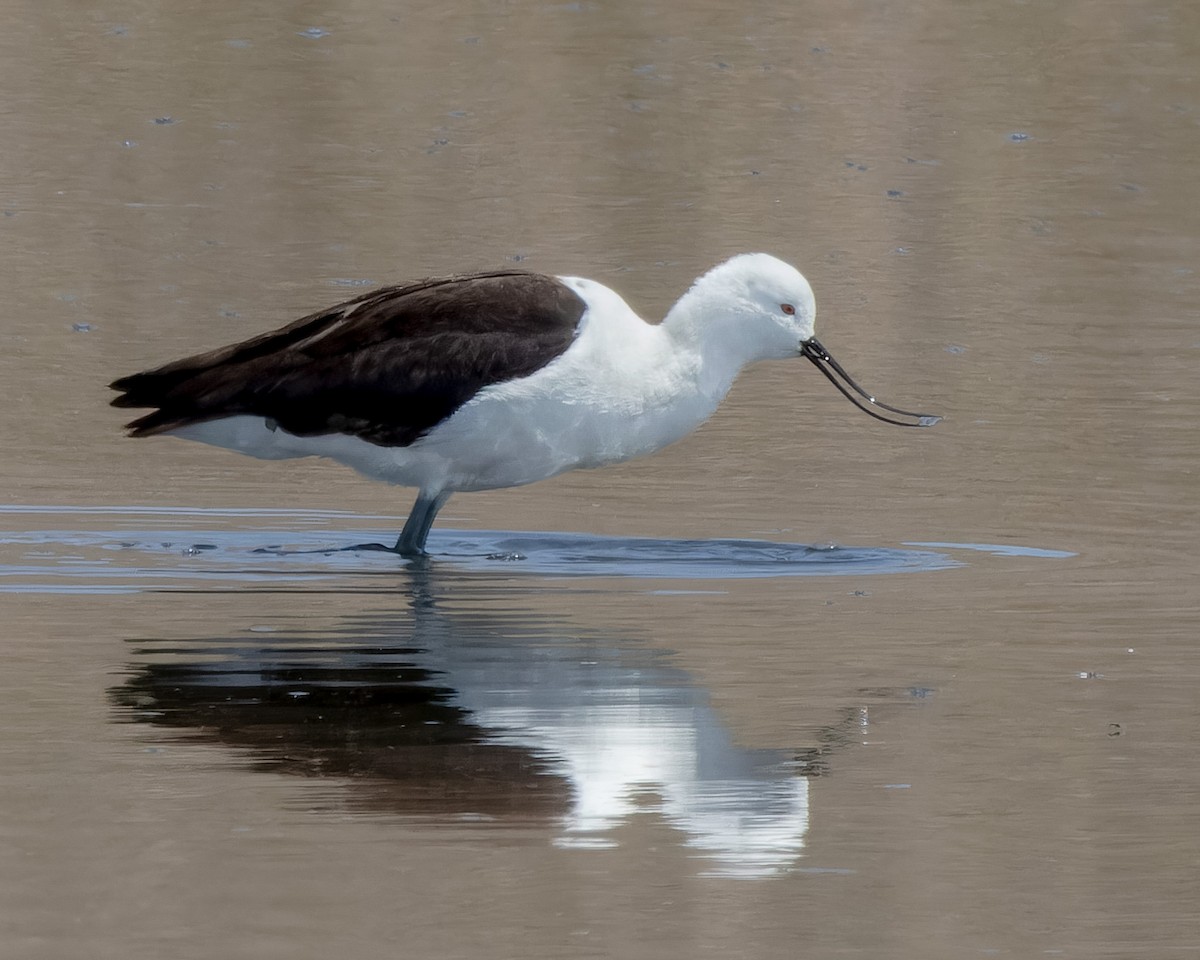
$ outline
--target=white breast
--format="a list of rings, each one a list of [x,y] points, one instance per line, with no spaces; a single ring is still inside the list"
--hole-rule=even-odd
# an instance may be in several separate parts
[[[650,453],[682,437],[710,416],[721,398],[700,395],[695,387],[699,358],[669,341],[662,327],[644,323],[614,291],[592,281],[562,278],[590,303],[578,337],[566,353],[529,377],[487,387],[448,420],[410,448],[414,457],[444,457],[450,487],[462,491],[526,484],[574,468],[599,466]]]

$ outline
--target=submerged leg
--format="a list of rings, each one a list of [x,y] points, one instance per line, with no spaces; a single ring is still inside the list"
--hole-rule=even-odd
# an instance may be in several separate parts
[[[395,547],[395,551],[404,557],[417,557],[425,555],[424,547],[431,527],[438,512],[451,495],[449,491],[439,493],[431,496],[422,491],[411,510]]]

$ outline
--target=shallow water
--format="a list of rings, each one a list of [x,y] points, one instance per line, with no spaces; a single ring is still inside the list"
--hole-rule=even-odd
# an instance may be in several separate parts
[[[6,694],[0,701],[0,955],[24,958],[694,958],[1191,957],[1200,952],[1200,766],[1197,762],[1197,405],[1200,106],[1194,84],[1200,13],[1187,3],[674,5],[516,4],[402,10],[365,1],[288,20],[274,5],[208,3],[201,17],[133,1],[83,15],[0,13],[0,70],[11,107],[0,150],[0,223],[9,301],[0,328],[0,605]],[[356,547],[394,538],[410,498],[321,462],[263,463],[176,441],[124,441],[103,385],[118,375],[264,330],[380,282],[507,263],[601,279],[655,317],[701,272],[728,254],[759,248],[799,264],[815,286],[820,338],[854,377],[889,403],[945,416],[933,430],[891,429],[856,412],[804,363],[748,369],[710,424],[654,458],[509,491],[454,497],[435,526],[427,565]]]
[[[0,591],[31,592],[138,590],[148,581],[170,581],[183,590],[190,583],[203,590],[214,582],[275,582],[393,575],[409,566],[449,573],[469,571],[536,575],[660,579],[727,579],[880,574],[943,570],[961,564],[946,552],[897,548],[801,544],[761,540],[683,540],[597,536],[571,533],[437,530],[428,543],[430,557],[414,562],[400,559],[383,544],[394,541],[402,517],[387,531],[327,529],[339,520],[360,523],[364,519],[334,512],[304,513],[174,509],[139,512],[137,508],[43,509],[25,505],[0,511],[30,521],[56,523],[56,528],[0,531],[0,555],[9,561],[0,567]],[[256,520],[270,525],[247,530],[187,529],[181,522],[190,517],[212,522],[223,519]],[[63,528],[63,522],[82,515],[119,520],[123,529],[82,531]],[[1014,556],[1066,556],[1070,553],[1012,546],[993,548]],[[948,549],[994,549],[983,545],[935,544]],[[160,527],[169,517],[180,525]]]

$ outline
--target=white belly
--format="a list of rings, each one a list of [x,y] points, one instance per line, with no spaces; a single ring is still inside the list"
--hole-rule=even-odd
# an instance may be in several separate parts
[[[226,448],[266,460],[316,456],[337,460],[370,477],[396,484],[431,490],[473,491],[527,484],[571,469],[601,466],[650,453],[686,435],[710,414],[713,409],[662,407],[652,411],[534,398],[503,398],[495,388],[488,388],[422,439],[407,447],[384,447],[342,434],[308,437],[295,436],[257,416],[237,416],[184,427],[173,435]]]

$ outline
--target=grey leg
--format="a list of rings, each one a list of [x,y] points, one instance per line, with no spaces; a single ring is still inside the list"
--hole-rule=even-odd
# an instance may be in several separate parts
[[[450,496],[450,492],[442,492],[431,496],[422,491],[418,496],[408,517],[395,547],[396,552],[405,557],[419,557],[425,555],[424,547],[431,527],[438,512]]]

